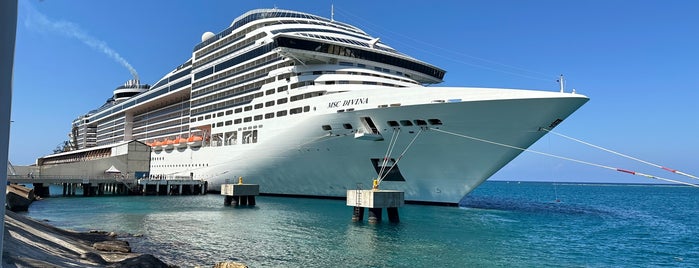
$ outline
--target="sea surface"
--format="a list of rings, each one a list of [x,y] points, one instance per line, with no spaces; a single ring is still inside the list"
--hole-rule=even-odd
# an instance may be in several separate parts
[[[258,196],[255,208],[224,207],[222,196],[214,194],[194,196],[146,196],[52,197],[33,203],[26,215],[60,227],[79,231],[96,230],[115,231],[126,236],[134,251],[152,254],[171,264],[183,267],[203,266],[210,267],[218,261],[240,261],[252,267],[656,267],[699,267],[699,189],[681,186],[643,185],[486,182],[462,200],[459,207],[407,205],[399,209],[401,223],[388,223],[384,213],[384,222],[375,224],[351,222],[352,208],[345,205],[345,201]]]

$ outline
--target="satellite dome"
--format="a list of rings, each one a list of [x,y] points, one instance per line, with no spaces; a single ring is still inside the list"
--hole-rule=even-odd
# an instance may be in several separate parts
[[[201,38],[202,42],[203,42],[212,37],[216,35],[215,34],[211,32],[206,32],[204,33],[203,33]]]

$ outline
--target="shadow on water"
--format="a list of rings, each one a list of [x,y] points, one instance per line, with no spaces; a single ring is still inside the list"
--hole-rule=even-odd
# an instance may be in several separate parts
[[[568,215],[582,215],[605,216],[615,215],[614,211],[602,208],[578,204],[554,201],[545,202],[541,201],[536,201],[521,199],[476,196],[465,196],[459,203],[459,207],[465,208],[495,210],[531,213],[552,213]]]

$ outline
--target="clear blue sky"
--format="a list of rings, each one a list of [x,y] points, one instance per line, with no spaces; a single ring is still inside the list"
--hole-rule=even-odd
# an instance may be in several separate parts
[[[67,137],[73,119],[103,104],[114,88],[131,78],[130,72],[96,45],[90,45],[61,31],[69,29],[103,42],[138,71],[142,82],[153,84],[166,73],[187,60],[204,31],[220,32],[238,16],[251,9],[275,7],[296,10],[329,17],[331,2],[335,7],[335,19],[361,28],[402,52],[447,70],[444,86],[475,86],[557,90],[556,78],[560,74],[566,75],[568,92],[573,88],[592,99],[559,126],[556,131],[651,162],[678,169],[690,174],[699,175],[699,5],[698,1],[629,1],[615,0],[563,1],[377,1],[89,1],[20,0],[15,63],[11,139],[9,160],[18,165],[32,164],[39,157],[48,154]],[[495,175],[492,179],[633,182],[652,182],[647,179],[525,152]],[[629,169],[673,179],[686,179],[659,169],[625,159],[554,136],[547,136],[534,145],[532,149],[614,167]],[[36,12],[41,13],[59,28],[40,23]]]

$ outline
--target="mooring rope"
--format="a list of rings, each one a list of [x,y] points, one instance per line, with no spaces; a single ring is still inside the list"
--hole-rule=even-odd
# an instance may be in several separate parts
[[[382,160],[381,168],[378,174],[378,176],[379,180],[382,176],[384,171],[385,171],[388,160],[390,156],[391,155],[396,143],[400,132],[400,128],[399,127],[396,131],[395,127],[393,132],[385,155],[383,159]]]
[[[439,129],[434,128],[430,130],[465,138],[477,141],[491,144],[527,152],[529,152],[546,156],[588,165],[611,170],[644,177],[669,182],[686,185],[699,188],[699,185],[665,178],[642,173],[620,168],[616,168],[609,166],[584,161],[543,152],[500,143],[479,138],[461,134],[451,132]]]
[[[402,158],[408,150],[413,144],[417,138],[422,133],[423,129],[421,126],[420,130],[406,147],[403,151],[398,157],[391,167],[379,178],[378,183],[380,184],[394,167],[397,166],[398,163]]]
[[[652,166],[662,169],[666,171],[685,176],[690,178],[699,180],[699,177],[689,174],[683,172],[678,170],[669,168],[667,167],[643,160],[621,153],[596,145],[562,134],[546,128],[540,128],[549,133],[584,144],[594,148],[602,150],[613,154],[639,162]]]

